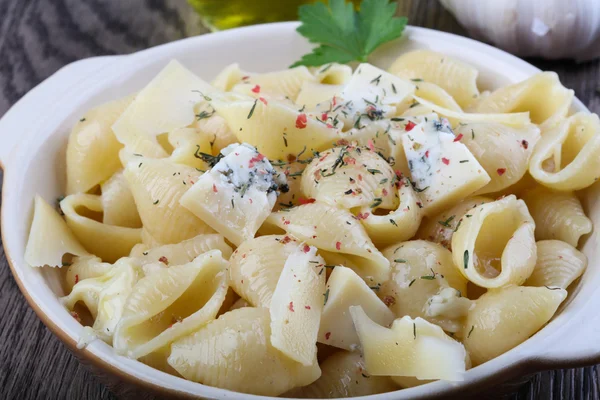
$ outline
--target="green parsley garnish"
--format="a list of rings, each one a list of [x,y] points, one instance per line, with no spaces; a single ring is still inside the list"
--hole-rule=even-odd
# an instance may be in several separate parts
[[[310,53],[305,55],[290,67],[303,65],[308,66],[318,66],[333,62],[346,63],[353,61],[367,62],[369,54],[382,44],[393,40],[401,36],[407,23],[406,17],[395,17],[397,5],[386,0],[364,0],[361,4],[359,12],[354,11],[353,5],[342,0],[330,0],[328,5],[318,2],[301,6],[298,13],[302,24],[296,30],[311,42],[319,45]]]

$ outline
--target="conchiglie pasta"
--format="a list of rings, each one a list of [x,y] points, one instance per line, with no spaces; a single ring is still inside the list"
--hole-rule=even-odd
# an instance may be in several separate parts
[[[398,195],[400,202],[398,207],[386,214],[385,211],[372,209],[367,207],[360,210],[357,217],[361,222],[370,238],[376,246],[380,248],[395,243],[408,240],[414,236],[418,229],[422,219],[423,215],[419,206],[420,202],[410,183],[404,178],[397,183],[400,185],[399,189],[393,189]]]
[[[287,235],[270,235],[251,239],[244,242],[236,249],[230,259],[229,272],[230,284],[237,294],[254,306],[269,308],[274,291],[285,263],[290,254],[298,248],[299,242]]]
[[[67,148],[67,185],[66,194],[88,191],[108,178],[120,169],[119,151],[122,147],[115,135],[111,127],[133,100],[134,96],[124,98],[107,103],[88,111],[75,125],[69,137]]]
[[[269,216],[266,222],[285,230],[296,238],[320,249],[335,254],[340,254],[346,257],[354,258],[357,262],[353,267],[359,267],[356,271],[370,286],[384,283],[389,277],[389,262],[377,249],[369,238],[364,229],[351,213],[345,210],[340,209],[321,203],[313,203],[292,208],[287,211],[280,211]]]
[[[206,170],[210,168],[207,162],[202,158],[200,153],[212,155],[212,149],[211,142],[212,138],[209,134],[194,128],[186,128],[182,128],[176,129],[168,134],[168,140],[174,149],[169,159],[174,163],[181,164],[202,170]]]
[[[536,251],[534,234],[535,224],[523,200],[517,200],[513,194],[499,200],[479,206],[470,211],[472,217],[463,219],[462,223],[452,237],[452,251],[454,262],[457,268],[465,277],[478,286],[488,288],[497,288],[511,284],[520,285],[527,279],[535,267],[536,257]]]
[[[302,192],[308,197],[333,206],[349,209],[360,207],[395,209],[398,204],[398,199],[394,185],[395,179],[395,173],[388,163],[376,153],[368,149],[348,145],[341,147],[337,147],[319,154],[305,169],[302,176]]]
[[[26,263],[33,267],[42,267],[46,265],[53,267],[62,266],[62,259],[65,254],[69,254],[79,256],[89,255],[88,251],[79,243],[76,237],[55,209],[50,206],[41,196],[36,195],[35,200],[34,215],[24,256]]]
[[[197,118],[191,126],[196,129],[204,135],[209,137],[212,151],[211,151],[213,155],[218,155],[222,149],[229,145],[237,142],[238,140],[234,133],[232,132],[224,118],[217,114],[211,106],[208,111],[209,114],[202,118],[198,117],[202,111],[202,110],[197,113]]]
[[[258,99],[254,99],[238,95],[235,100],[216,99],[212,103],[218,114],[224,118],[232,132],[234,132],[240,142],[248,143],[256,147],[258,151],[270,159],[287,160],[290,155],[302,160],[311,156],[314,151],[324,150],[337,140],[337,130],[333,126],[329,127],[316,119],[315,115],[300,111],[278,101],[269,101],[268,104]]]
[[[537,240],[557,239],[566,242],[572,246],[576,246],[582,236],[591,232],[593,227],[592,222],[585,214],[580,201],[576,195],[572,192],[561,192],[548,189],[542,186],[539,186],[524,193],[523,198],[536,224],[535,235]]]
[[[532,274],[524,284],[528,286],[544,286],[554,288],[558,287],[565,289],[576,279],[583,274],[588,263],[586,255],[581,252],[569,244],[558,240],[543,240],[536,243],[537,247],[537,258],[536,265]]]
[[[124,306],[123,313],[114,336],[114,347],[116,351],[136,359],[157,351],[162,352],[163,348],[179,338],[191,333],[215,318],[227,292],[227,262],[223,260],[218,250],[213,250],[199,256],[190,263],[161,269],[153,274],[146,276],[135,285]]]
[[[574,96],[574,91],[565,88],[560,82],[557,74],[553,72],[541,72],[526,80],[518,83],[500,88],[484,98],[476,105],[475,112],[482,113],[504,113],[529,112],[531,120],[534,124],[542,125],[544,129],[555,125],[566,116]]]
[[[442,54],[426,50],[419,50],[406,53],[397,58],[389,69],[389,72],[406,79],[421,79],[434,84],[440,87],[450,94],[458,103],[462,107],[466,107],[477,99],[479,92],[477,84],[478,71],[473,67],[467,64]]]
[[[578,190],[592,185],[600,176],[600,160],[597,156],[600,150],[600,120],[596,114],[578,113],[571,116],[551,129],[544,132],[533,153],[529,167],[529,171],[536,181],[552,189],[565,191]]]
[[[286,393],[286,397],[295,398],[339,398],[365,396],[393,391],[399,389],[389,377],[375,376],[369,376],[366,370],[364,359],[359,352],[340,351],[328,357],[320,366],[322,372],[321,377],[311,384],[307,386]]]
[[[145,264],[150,263],[162,262],[166,265],[180,265],[190,262],[198,256],[211,250],[219,250],[225,259],[229,259],[232,253],[232,249],[225,241],[222,235],[216,234],[202,234],[190,239],[185,240],[176,244],[169,244],[156,247],[149,247],[143,244],[135,245],[130,254],[130,257],[135,257]]]
[[[245,307],[224,314],[196,332],[173,343],[168,362],[180,374],[185,378],[197,382],[239,392],[258,395],[277,396],[296,387],[308,385],[320,377],[321,371],[316,361],[310,366],[305,366],[290,359],[271,345],[269,338],[271,333],[269,311],[262,308]],[[227,349],[227,351],[214,351],[217,349]]]
[[[383,254],[390,262],[392,268],[391,279],[383,284],[378,291],[379,296],[399,318],[407,315],[413,318],[420,317],[437,322],[434,318],[430,318],[425,314],[427,302],[443,288],[450,287],[458,291],[460,295],[466,297],[467,293],[467,281],[455,268],[450,251],[438,244],[420,240],[406,242],[391,246],[383,250]]]
[[[114,267],[113,265],[102,261],[99,257],[93,256],[82,256],[73,258],[71,265],[68,268],[65,276],[65,280],[69,289],[72,289],[74,285],[83,280],[90,278],[95,278],[105,274],[109,270]]]
[[[466,351],[462,344],[447,336],[439,326],[430,323],[420,318],[413,319],[408,316],[395,320],[389,329],[377,324],[371,320],[359,306],[352,306],[350,310],[360,340],[367,373],[376,376],[408,376],[420,379],[444,379],[450,381],[463,381],[466,368]]]
[[[159,243],[176,243],[203,233],[212,233],[212,229],[186,209],[179,204],[179,200],[183,195],[197,180],[200,174],[196,169],[182,165],[173,163],[165,159],[150,159],[138,156],[136,161],[130,162],[125,170],[125,175],[130,187],[145,230]]]
[[[458,125],[455,130],[457,137],[461,137],[460,141],[465,144],[491,178],[489,183],[474,193],[476,195],[497,192],[517,183],[527,172],[529,163],[534,147],[540,137],[539,129],[534,125],[530,124],[519,127],[512,127],[498,123],[479,122]]]
[[[82,194],[74,194],[66,197],[60,204],[61,208],[65,215],[66,222],[70,229],[89,252],[98,256],[103,260],[109,262],[115,262],[116,260],[129,254],[134,245],[141,242],[141,228],[131,228],[105,224],[99,221],[103,211],[101,197],[96,195]]]
[[[490,198],[481,196],[476,196],[465,199],[455,206],[436,215],[426,219],[420,227],[416,237],[433,242],[438,243],[450,250],[452,249],[452,236],[458,228],[465,218],[472,218],[470,211],[480,205],[494,201]]]
[[[502,289],[489,291],[474,302],[475,306],[469,311],[462,334],[463,342],[475,367],[513,348],[526,340],[546,324],[552,317],[560,304],[566,297],[568,293],[563,289],[557,288],[512,286]]]
[[[103,216],[102,223],[110,225],[114,225],[133,228],[140,228],[142,224],[134,199],[126,179],[125,178],[122,170],[117,172],[106,181],[101,184],[101,196]]]

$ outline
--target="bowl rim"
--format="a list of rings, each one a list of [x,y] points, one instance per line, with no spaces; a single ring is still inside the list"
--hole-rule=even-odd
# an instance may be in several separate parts
[[[159,371],[136,361],[138,369],[149,368],[163,375],[166,380],[175,380],[173,385],[160,384],[128,370],[136,369],[129,367],[115,354],[105,358],[101,356],[90,346],[82,350],[77,348],[76,340],[67,333],[67,329],[51,318],[40,306],[30,292],[34,288],[29,288],[21,279],[6,244],[10,242],[7,238],[5,211],[7,207],[2,207],[1,230],[3,244],[8,263],[19,288],[32,308],[45,325],[73,352],[111,374],[131,383],[165,395],[176,395],[183,398],[196,398],[200,396],[209,396],[209,398],[250,398],[261,399],[272,398],[267,396],[250,395],[213,387],[185,380]],[[421,398],[452,393],[469,389],[479,390],[492,380],[507,379],[520,375],[526,371],[540,370],[551,366],[546,359],[536,359],[533,353],[523,353],[524,357],[516,356],[522,344],[508,352],[467,372],[471,376],[463,382],[456,384],[439,381],[416,387],[376,395],[366,396],[365,399],[383,399],[392,395],[396,398]],[[226,39],[230,36],[234,41],[236,35],[264,30],[274,31],[295,29],[299,24],[295,22],[284,22],[245,27],[183,39],[144,50],[125,56],[99,57],[104,59],[111,58],[113,63],[128,60],[132,62],[139,59],[157,57],[164,49],[191,43],[201,44],[219,37]],[[446,39],[462,46],[472,47],[477,51],[483,50],[512,64],[517,68],[525,70],[529,74],[541,71],[524,61],[501,50],[475,40],[449,33],[425,28],[409,26],[406,31],[412,34]],[[5,175],[3,186],[12,181],[6,178],[14,174],[6,169],[7,162],[5,158],[0,163]],[[578,110],[588,110],[576,97],[573,104]],[[6,204],[7,189],[6,185],[2,191],[2,203]],[[93,58],[71,64],[62,68],[68,68],[79,63],[92,62]],[[596,354],[594,358],[584,362],[600,361]],[[178,379],[190,385],[177,385]],[[189,386],[193,389],[176,387],[178,386]],[[578,365],[582,362],[576,361],[574,365]],[[26,96],[18,102],[26,100]],[[548,328],[544,327],[540,332]]]

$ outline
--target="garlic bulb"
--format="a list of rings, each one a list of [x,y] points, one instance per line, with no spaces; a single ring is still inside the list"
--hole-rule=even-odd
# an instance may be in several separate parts
[[[538,56],[550,59],[573,58],[580,62],[600,57],[600,0],[514,0],[492,1],[470,0],[439,0],[475,38],[491,42],[497,46],[519,56]]]

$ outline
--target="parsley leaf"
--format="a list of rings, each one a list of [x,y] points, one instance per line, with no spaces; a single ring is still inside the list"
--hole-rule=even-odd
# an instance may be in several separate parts
[[[333,62],[346,63],[356,60],[366,62],[369,54],[382,44],[395,39],[401,36],[407,22],[406,17],[395,17],[397,3],[389,3],[389,0],[364,0],[361,4],[360,11],[355,12],[351,3],[347,3],[343,0],[329,0],[329,6],[321,2],[304,5],[299,8],[299,18],[302,23],[296,30],[312,43],[320,44],[310,53],[305,55],[290,67],[303,65],[308,66],[317,66]]]

